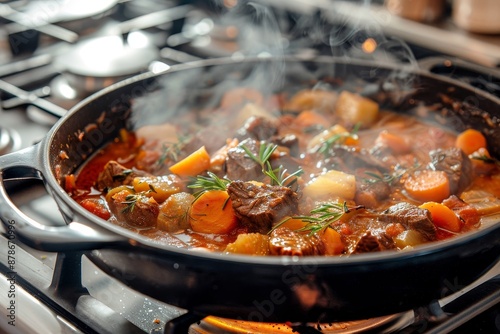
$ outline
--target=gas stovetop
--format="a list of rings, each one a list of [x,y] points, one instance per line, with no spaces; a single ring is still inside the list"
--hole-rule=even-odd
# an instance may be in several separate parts
[[[1,30],[0,43],[0,155],[30,146],[41,139],[60,116],[82,99],[100,89],[124,78],[146,71],[160,71],[172,65],[202,58],[229,56],[237,57],[253,51],[237,37],[243,33],[234,16],[220,18],[220,13],[231,9],[238,1],[191,1],[131,0],[86,1],[84,9],[75,5],[77,1],[66,0],[57,2],[45,1],[13,1],[0,4]],[[7,231],[3,231],[0,240],[0,292],[0,301],[3,317],[0,321],[0,330],[11,333],[241,333],[256,332],[253,324],[210,317],[202,319],[186,310],[168,305],[134,291],[103,273],[80,253],[60,254],[37,251],[13,239]],[[500,330],[500,315],[494,307],[500,302],[500,265],[498,264],[473,285],[466,287],[450,281],[450,287],[456,294],[404,313],[372,319],[333,324],[268,324],[260,329],[272,333],[343,333],[348,332],[421,333],[469,332],[473,328],[488,332]],[[312,55],[325,52],[345,56],[374,57],[368,54],[360,54],[360,47],[340,48],[325,41],[325,35],[338,28],[330,13],[320,16],[308,6],[299,5],[284,9],[276,5],[276,1],[256,1],[255,8],[274,10],[272,25],[283,30],[282,53]],[[13,201],[25,214],[46,225],[64,224],[56,205],[39,181],[8,181],[6,187]],[[428,50],[426,54],[440,57],[427,62],[433,72],[459,76],[458,69],[466,69],[463,79],[495,94],[500,91],[497,84],[500,80],[490,73],[474,72],[477,66],[466,61],[448,63],[450,58],[439,50]],[[92,54],[86,53],[89,45],[93,51],[113,44],[114,48],[97,53],[98,62],[92,63]],[[321,29],[307,27],[306,22],[321,22]],[[369,38],[366,34],[356,34],[352,39]],[[414,61],[426,64],[418,56],[415,49]],[[33,19],[33,13],[44,13]],[[138,50],[130,50],[134,44]],[[270,21],[261,21],[269,26]]]

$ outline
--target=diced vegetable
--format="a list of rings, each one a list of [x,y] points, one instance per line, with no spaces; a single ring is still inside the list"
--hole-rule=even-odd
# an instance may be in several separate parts
[[[314,152],[318,150],[321,146],[329,140],[334,140],[336,144],[341,144],[353,146],[357,145],[359,142],[357,139],[350,135],[349,131],[344,128],[343,126],[339,125],[335,125],[324,131],[314,137],[310,140],[307,147],[308,151]]]
[[[405,229],[403,225],[399,223],[391,223],[387,225],[385,229],[386,234],[387,234],[392,237],[395,237],[401,233],[405,231]]]
[[[384,147],[388,147],[393,153],[398,154],[405,154],[411,152],[411,146],[409,142],[404,138],[398,135],[389,132],[385,130],[381,131],[376,140],[376,144]]]
[[[210,165],[210,157],[204,146],[202,147],[185,158],[170,167],[169,170],[173,173],[180,176],[195,176],[209,169]]]
[[[319,233],[320,238],[321,238],[325,245],[325,255],[337,255],[343,253],[345,246],[343,242],[340,234],[335,230],[331,228],[326,228],[323,232]]]
[[[426,240],[422,235],[421,233],[416,230],[406,230],[394,238],[394,241],[396,245],[399,249],[403,249],[407,247],[411,247],[416,246],[425,242],[426,242]]]
[[[186,229],[190,227],[188,220],[187,213],[194,199],[194,196],[185,192],[181,192],[172,195],[163,203],[160,206],[160,211],[157,220],[157,227],[162,230],[169,232],[177,232]]]
[[[368,126],[374,122],[378,116],[379,110],[379,105],[375,102],[367,98],[361,96],[357,94],[346,91],[342,91],[336,104],[336,113],[344,122],[351,124],[360,124],[365,127]]]
[[[76,182],[75,184],[76,179],[74,174],[69,174],[65,176],[64,181],[64,187],[66,192],[71,193],[76,189]]]
[[[440,203],[434,202],[426,202],[419,206],[421,208],[429,210],[431,214],[432,221],[436,227],[440,228],[445,229],[452,232],[458,232],[462,229],[462,225],[459,219],[452,209]]]
[[[420,201],[431,201],[440,202],[450,196],[450,189],[449,180],[447,175],[444,171],[425,170],[421,171],[418,171],[409,176],[405,182],[404,187],[409,196]]]
[[[180,179],[175,175],[163,175],[165,176],[138,177],[134,178],[133,183],[134,190],[137,192],[148,192],[148,196],[152,197],[159,203],[163,202],[172,195],[181,191],[182,189]]]
[[[458,135],[455,142],[455,146],[461,149],[465,154],[469,155],[481,148],[486,148],[487,143],[485,137],[480,131],[472,129],[467,129]]]
[[[111,214],[106,205],[103,199],[99,198],[88,198],[81,201],[80,205],[90,212],[103,219],[106,220],[110,218]]]
[[[320,175],[305,185],[303,191],[305,196],[315,199],[332,198],[338,198],[342,200],[350,200],[354,199],[356,188],[356,179],[354,175],[335,170],[330,170],[324,174]]]
[[[238,236],[234,243],[229,243],[226,247],[225,251],[229,253],[245,254],[250,255],[269,255],[269,236],[258,233],[244,233],[239,235]]]
[[[189,211],[189,222],[193,231],[203,233],[212,233],[221,234],[228,233],[237,226],[237,220],[227,191],[217,190],[211,190],[203,193],[193,202]]]
[[[307,129],[313,127],[327,128],[331,125],[327,118],[320,113],[314,110],[303,110],[294,120],[294,125],[303,129]]]
[[[285,110],[313,110],[329,112],[333,112],[336,101],[338,96],[336,92],[319,89],[310,90],[308,89],[297,92],[284,107]]]
[[[461,199],[472,206],[478,211],[480,215],[488,215],[498,213],[500,212],[500,199],[488,192],[479,190],[472,190],[461,193]]]

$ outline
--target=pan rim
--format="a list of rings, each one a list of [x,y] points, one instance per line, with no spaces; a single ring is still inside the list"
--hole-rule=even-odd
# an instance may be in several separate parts
[[[114,84],[97,92],[83,100],[69,110],[67,114],[56,123],[43,140],[42,154],[46,183],[57,193],[58,197],[76,213],[78,218],[82,218],[99,228],[110,231],[126,238],[131,246],[137,246],[147,251],[160,252],[165,255],[169,254],[186,255],[190,257],[229,263],[237,263],[241,265],[284,265],[348,266],[355,265],[375,265],[379,263],[396,262],[415,259],[432,255],[437,255],[458,249],[464,244],[477,241],[489,233],[500,233],[500,221],[485,228],[468,232],[450,239],[430,243],[405,251],[386,251],[345,256],[317,256],[299,257],[277,256],[254,256],[235,254],[225,254],[221,252],[200,252],[159,243],[93,215],[82,207],[66,193],[57,180],[50,162],[50,147],[53,143],[55,135],[63,127],[66,120],[91,102],[123,87],[143,81],[189,69],[201,67],[236,64],[242,62],[241,59],[223,58],[208,59],[175,65],[164,71],[157,73],[149,72],[137,75]],[[266,57],[250,57],[242,60],[246,62],[279,61],[311,62],[352,65],[371,67],[376,66],[386,70],[408,71],[416,76],[423,77],[460,87],[500,105],[500,98],[461,82],[416,68],[411,64],[407,66],[362,60],[348,60],[339,58],[322,56],[316,57],[297,57],[291,56],[278,58]]]

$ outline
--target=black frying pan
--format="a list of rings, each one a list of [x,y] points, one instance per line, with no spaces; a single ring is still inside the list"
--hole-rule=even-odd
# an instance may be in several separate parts
[[[222,59],[179,65],[162,74],[144,74],[111,86],[81,102],[59,121],[38,145],[0,157],[0,214],[5,226],[14,220],[18,239],[41,250],[66,252],[85,250],[88,258],[107,273],[135,289],[162,301],[202,314],[261,321],[329,321],[367,318],[407,310],[443,297],[472,282],[497,262],[500,254],[500,224],[493,220],[484,223],[482,229],[448,240],[427,244],[405,252],[389,251],[345,257],[255,257],[198,252],[160,244],[96,217],[81,207],[65,193],[60,184],[64,175],[74,172],[97,150],[114,138],[122,127],[134,128],[147,124],[158,124],[193,106],[216,104],[221,90],[237,85],[254,86],[265,92],[298,89],[315,85],[320,81],[359,91],[377,100],[383,105],[402,112],[420,111],[419,105],[435,106],[425,115],[430,121],[445,120],[458,132],[470,126],[479,129],[487,136],[490,150],[495,157],[500,157],[499,99],[460,83],[410,68],[327,58],[313,60],[277,59],[249,59],[242,61]],[[43,178],[48,190],[55,199],[68,224],[64,226],[43,226],[25,216],[7,197],[3,180],[29,177]]]

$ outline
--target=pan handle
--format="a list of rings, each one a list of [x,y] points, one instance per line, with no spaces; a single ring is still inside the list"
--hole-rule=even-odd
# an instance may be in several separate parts
[[[451,57],[436,56],[432,56],[418,60],[418,67],[422,70],[433,73],[445,75],[439,72],[439,68],[451,68],[450,72],[456,68],[474,73],[479,75],[483,75],[487,77],[491,77],[500,78],[500,69],[492,67],[489,67],[476,63],[469,62],[459,58]]]
[[[34,248],[45,251],[63,251],[86,250],[107,247],[114,247],[126,243],[126,239],[119,235],[103,229],[99,229],[74,221],[62,226],[47,226],[36,221],[24,214],[10,199],[7,193],[4,182],[8,180],[36,179],[43,180],[43,176],[41,172],[42,161],[40,153],[42,145],[38,144],[16,152],[11,153],[0,157],[0,218],[4,226],[3,232],[9,241],[9,247],[11,243],[15,244],[18,240]]]

